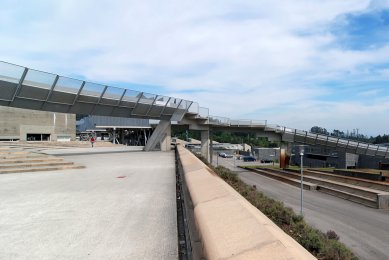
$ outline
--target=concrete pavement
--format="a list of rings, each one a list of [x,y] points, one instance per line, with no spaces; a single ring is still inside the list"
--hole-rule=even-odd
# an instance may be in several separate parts
[[[12,174],[4,174],[0,176],[0,259],[177,259],[177,237],[175,183],[175,165],[173,152],[124,152],[116,153],[106,148],[100,151],[105,153],[91,153],[83,148],[72,148],[72,152],[78,155],[68,155],[66,159],[86,166],[86,169]],[[69,149],[60,149],[69,153]],[[93,152],[99,152],[97,147]]]

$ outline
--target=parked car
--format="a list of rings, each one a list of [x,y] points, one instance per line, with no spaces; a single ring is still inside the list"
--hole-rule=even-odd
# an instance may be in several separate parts
[[[263,159],[262,158],[261,163],[273,163],[273,160],[267,159]]]
[[[256,158],[252,156],[244,156],[243,159],[244,162],[255,161],[256,161]]]
[[[223,153],[219,153],[219,156],[225,158],[233,158],[233,155],[231,154]]]
[[[223,153],[218,153],[218,156],[221,157],[225,158],[225,155],[227,154]]]

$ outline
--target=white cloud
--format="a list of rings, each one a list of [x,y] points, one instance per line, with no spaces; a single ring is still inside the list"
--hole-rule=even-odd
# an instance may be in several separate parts
[[[349,109],[345,109],[341,104],[362,104],[360,100],[353,100],[344,96],[339,102],[333,101],[329,108],[323,109],[322,96],[338,100],[338,89],[324,87],[323,83],[330,81],[342,82],[346,87],[362,81],[368,89],[370,82],[389,82],[388,68],[382,68],[372,73],[370,65],[387,62],[389,55],[389,45],[373,50],[358,51],[336,48],[336,38],[331,32],[330,27],[335,19],[345,13],[365,11],[372,8],[384,8],[376,1],[327,1],[317,2],[308,0],[292,1],[177,1],[124,1],[35,1],[26,3],[24,7],[19,7],[11,1],[0,10],[0,31],[3,39],[0,43],[1,59],[39,69],[66,75],[79,74],[92,81],[103,82],[131,82],[164,86],[167,94],[198,101],[201,106],[210,107],[211,114],[234,117],[243,117],[250,115],[256,119],[275,119],[275,123],[304,127],[320,120],[322,126],[333,124],[343,125],[349,120],[357,120]],[[380,123],[371,123],[377,126],[375,131],[388,132],[388,127]],[[301,102],[307,111],[316,111],[298,116]],[[361,109],[370,111],[371,106],[362,105]],[[387,107],[381,107],[381,111],[389,112]],[[38,3],[39,8],[31,8]],[[367,123],[372,120],[366,116]]]

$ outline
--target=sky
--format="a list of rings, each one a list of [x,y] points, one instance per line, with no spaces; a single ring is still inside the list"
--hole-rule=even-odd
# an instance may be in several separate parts
[[[308,131],[312,126],[321,126],[330,131],[337,129],[345,131],[359,128],[359,132],[366,135],[389,134],[389,0],[371,1],[357,0],[281,0],[277,1],[247,0],[167,0],[163,1],[151,0],[138,1],[130,0],[84,0],[28,1],[0,0],[0,60],[61,75],[94,82],[176,97],[198,102],[200,106],[209,108],[210,115],[239,119],[266,120],[270,123]]]

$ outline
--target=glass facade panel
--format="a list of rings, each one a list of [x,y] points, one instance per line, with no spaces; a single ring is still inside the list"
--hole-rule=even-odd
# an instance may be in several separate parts
[[[300,130],[296,130],[296,135],[300,136],[304,136],[305,137],[307,133],[306,131]]]
[[[154,100],[156,97],[156,95],[147,93],[143,93],[139,101],[140,103],[147,104],[152,104]]]
[[[229,125],[230,120],[228,119],[230,118],[222,117],[214,116],[210,116],[209,118],[209,122],[210,124],[221,125]]]
[[[171,98],[167,106],[169,107],[176,108],[177,108],[181,101],[181,99],[175,98]]]
[[[70,78],[63,77],[59,77],[59,78],[55,86],[54,90],[62,92],[77,94],[82,84],[82,81]]]
[[[51,89],[52,86],[55,80],[56,76],[55,74],[48,73],[35,70],[29,69],[25,78],[23,82],[23,85],[46,89]]]
[[[142,94],[142,92],[131,90],[127,89],[127,90],[122,100],[124,101],[133,102],[137,102],[141,96]]]
[[[81,92],[81,95],[83,95],[95,97],[100,97],[103,92],[106,86],[94,83],[86,82]]]
[[[239,120],[239,125],[242,126],[251,126],[251,120]]]
[[[167,103],[169,99],[169,97],[165,96],[158,96],[155,102],[155,105],[160,106],[165,106]]]
[[[209,114],[209,110],[208,108],[200,107],[199,110],[199,116],[203,118],[208,118]]]
[[[252,125],[259,126],[265,126],[266,124],[266,120],[252,120]]]
[[[191,102],[186,100],[182,100],[182,101],[179,106],[178,108],[180,109],[187,110],[189,107]]]
[[[0,80],[1,80],[14,83],[19,83],[20,79],[22,76],[25,68],[23,67],[11,64],[10,63],[0,62]]]
[[[122,98],[123,93],[125,90],[121,88],[113,87],[111,87],[109,86],[103,96],[104,98],[111,99],[120,100],[121,96]]]
[[[197,114],[199,110],[199,104],[196,102],[194,102],[190,105],[189,110],[188,112],[192,113]]]

